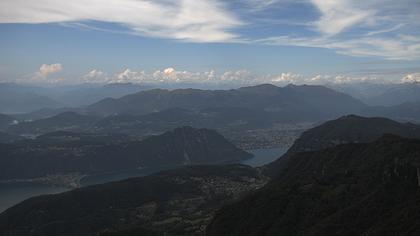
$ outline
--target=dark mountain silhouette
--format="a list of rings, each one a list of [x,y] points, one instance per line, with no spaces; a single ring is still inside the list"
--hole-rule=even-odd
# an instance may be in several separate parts
[[[16,141],[21,140],[24,138],[16,135],[14,135],[0,131],[0,143],[11,143]]]
[[[420,196],[420,164],[420,141],[415,139],[405,139],[391,135],[386,135],[377,141],[366,144],[345,144],[318,151],[297,153],[293,155],[284,171],[260,190],[235,203],[225,206],[218,212],[207,230],[207,235],[228,236],[241,235],[415,235],[420,234],[420,204],[418,200]]]
[[[275,121],[280,119],[273,118],[271,112],[259,111],[253,109],[233,107],[223,107],[219,108],[209,108],[197,111],[189,110],[181,108],[171,108],[156,112],[151,113],[144,115],[119,114],[106,117],[100,120],[94,124],[91,130],[95,132],[104,132],[123,133],[137,135],[141,135],[158,133],[178,127],[181,125],[185,126],[202,127],[215,129],[220,128],[240,129],[261,128],[271,127]]]
[[[99,142],[100,137],[76,136],[67,133],[60,133],[53,135],[48,135],[35,140],[0,145],[0,179],[15,179],[32,178],[55,174],[78,173],[86,174],[110,171],[133,170],[146,167],[157,168],[173,168],[181,165],[236,163],[251,157],[252,155],[236,147],[215,131],[204,129],[196,129],[189,127],[182,127],[157,136],[153,136],[140,141],[117,142],[113,143],[109,141]],[[51,141],[54,137],[58,142]],[[110,136],[111,140],[116,136]]]
[[[10,128],[10,132],[36,135],[57,130],[68,130],[90,132],[102,132],[123,133],[144,136],[148,134],[155,134],[184,125],[217,129],[255,129],[272,127],[277,123],[291,123],[322,120],[335,117],[352,112],[358,112],[367,108],[363,103],[349,96],[321,86],[301,86],[289,85],[285,87],[278,87],[268,84],[229,90],[214,90],[182,89],[170,90],[158,89],[143,91],[117,99],[108,98],[84,108],[74,108],[46,109],[19,116],[20,119],[35,118],[40,119],[33,122],[26,122]],[[69,123],[57,121],[56,117],[63,119],[59,112],[66,114],[78,113],[88,116],[106,116],[94,123],[82,121],[78,123],[81,117],[74,119]],[[52,123],[52,125],[43,125],[47,123]],[[54,117],[43,118],[50,115]]]
[[[0,215],[0,232],[6,235],[82,235],[161,235],[165,232],[169,235],[201,235],[216,209],[225,203],[236,199],[245,193],[260,187],[266,183],[267,179],[256,170],[250,167],[241,165],[230,165],[228,166],[196,166],[167,171],[149,176],[82,188],[56,195],[46,195],[29,199],[7,210]]]
[[[289,149],[285,155],[265,167],[266,173],[271,176],[277,175],[280,170],[286,166],[285,163],[296,153],[308,151],[320,150],[342,144],[351,143],[368,143],[376,140],[386,134],[392,134],[408,138],[415,138],[420,139],[420,126],[409,123],[400,123],[386,118],[376,117],[371,118],[352,115],[347,115],[334,120],[329,121],[303,132],[300,136]]]
[[[160,111],[142,115],[122,114],[111,115],[103,118],[68,111],[53,116],[32,121],[23,121],[16,125],[9,127],[8,131],[12,133],[37,135],[60,130],[83,132],[108,133],[122,133],[144,137],[153,134],[158,134],[182,126],[190,126],[216,129],[219,128],[243,129],[267,128],[272,126],[275,122],[284,121],[282,117],[277,118],[270,112],[238,107],[221,107],[219,108],[208,108],[196,111],[179,108],[171,108]]]
[[[25,142],[30,144],[48,146],[52,144],[59,145],[71,145],[75,147],[93,145],[102,145],[122,143],[133,141],[131,137],[123,134],[105,133],[83,133],[67,131],[56,131],[37,136],[34,140],[25,140]]]
[[[162,132],[181,126],[186,126],[201,127],[200,123],[204,124],[205,122],[200,114],[186,109],[176,108],[173,108],[144,115],[139,115],[121,114],[108,116],[100,120],[93,125],[92,130],[96,132],[113,132],[144,135]],[[213,128],[211,125],[207,125],[206,128]]]
[[[13,124],[14,120],[17,120],[11,116],[3,114],[0,114],[0,130],[4,130],[5,129],[11,125]]]
[[[180,108],[192,110],[201,110],[206,108],[235,107],[251,109],[257,112],[262,110],[274,114],[275,116],[284,120],[295,121],[321,119],[327,117],[332,117],[358,111],[364,108],[364,104],[348,95],[320,86],[313,86],[303,85],[301,86],[289,85],[285,87],[277,87],[273,85],[266,84],[262,85],[231,90],[210,90],[188,89],[167,90],[159,89],[144,91],[115,99],[108,98],[87,107],[89,112],[105,115],[118,113],[137,114],[144,114],[164,110],[170,108]]]
[[[86,129],[95,122],[98,118],[91,116],[84,115],[74,112],[64,112],[57,115],[47,118],[37,120],[33,121],[24,121],[12,126],[9,126],[8,131],[9,132],[17,134],[41,134],[55,131],[60,130],[81,130]]]
[[[371,142],[379,138],[383,135],[387,133],[409,138],[416,138],[420,139],[420,126],[409,123],[400,123],[386,118],[376,117],[364,117],[353,115],[348,115],[335,120],[330,121],[306,131],[299,137],[288,151],[290,153],[294,153],[306,151],[318,150],[346,143],[366,143]]]

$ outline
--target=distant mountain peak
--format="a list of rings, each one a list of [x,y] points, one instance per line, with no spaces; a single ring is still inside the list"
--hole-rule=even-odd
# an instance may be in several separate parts
[[[239,88],[240,89],[260,89],[258,88],[265,89],[275,89],[280,87],[277,86],[272,84],[266,83],[265,84],[261,84],[252,86],[248,86]]]
[[[371,142],[381,137],[385,134],[390,134],[402,136],[408,138],[416,137],[420,138],[420,126],[416,126],[412,124],[404,124],[386,118],[376,117],[365,117],[354,115],[346,115],[334,120],[329,121],[304,132],[299,139],[298,138],[289,150],[289,152],[293,153],[305,150],[313,150],[320,149],[332,146],[336,144],[353,142],[362,143]]]
[[[337,120],[366,120],[370,119],[370,118],[357,115],[353,114],[348,114],[350,115],[345,115],[338,118]]]

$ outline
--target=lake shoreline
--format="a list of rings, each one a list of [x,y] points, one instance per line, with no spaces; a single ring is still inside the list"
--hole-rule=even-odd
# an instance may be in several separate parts
[[[81,187],[110,182],[117,181],[129,178],[140,177],[150,175],[168,169],[170,169],[169,168],[161,168],[148,168],[125,171],[110,172],[87,175],[78,173],[74,173],[63,175],[50,175],[45,177],[30,179],[20,179],[4,180],[0,181],[0,213],[18,203],[26,199],[37,196],[47,194],[56,194],[72,190]],[[278,158],[288,150],[285,148],[272,148],[268,149],[262,149],[246,150],[254,155],[252,158],[239,162],[242,164],[249,165],[253,167],[258,167],[270,163]]]

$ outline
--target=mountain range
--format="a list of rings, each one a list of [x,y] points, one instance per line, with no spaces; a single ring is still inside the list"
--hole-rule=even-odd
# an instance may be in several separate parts
[[[333,120],[305,132],[295,143],[289,152],[272,164],[259,168],[252,168],[240,165],[185,167],[152,175],[78,189],[57,195],[36,197],[25,201],[0,214],[0,231],[15,235],[31,232],[35,235],[75,234],[84,235],[140,235],[336,235],[382,235],[387,234],[414,235],[420,232],[418,199],[420,195],[419,184],[420,142],[418,138],[418,125],[405,124],[382,118],[365,118],[352,115]],[[173,134],[167,134],[160,146],[174,142]],[[175,144],[171,149],[181,145]]]
[[[273,85],[265,84],[261,85],[230,90],[210,90],[188,89],[165,90],[161,89],[143,91],[116,99],[107,98],[86,108],[89,112],[102,115],[121,114],[145,114],[153,112],[160,111],[170,108],[181,108],[191,110],[201,110],[207,108],[218,108],[222,107],[237,108],[246,108],[258,112],[263,111],[271,113],[280,119],[285,120],[311,120],[337,116],[358,111],[364,108],[364,104],[348,95],[320,86],[311,86],[303,85],[301,86],[289,85],[285,87],[277,87]]]
[[[400,123],[386,118],[376,117],[364,117],[353,115],[347,115],[334,120],[328,121],[320,125],[303,132],[300,137],[296,140],[283,157],[267,165],[265,169],[267,175],[271,176],[275,176],[285,168],[287,163],[293,154],[304,152],[320,150],[336,146],[341,144],[354,143],[367,143],[372,142],[387,134],[399,135],[400,137],[420,139],[420,126],[409,123]]]
[[[228,130],[232,131],[256,129],[270,129],[279,124],[292,124],[312,122],[317,122],[338,117],[345,114],[361,112],[367,108],[363,103],[349,96],[321,86],[301,86],[289,85],[284,87],[266,84],[229,90],[210,90],[188,89],[165,90],[161,89],[142,91],[116,99],[108,98],[86,107],[74,108],[46,109],[22,115],[14,116],[21,122],[9,126],[6,131],[12,134],[34,136],[54,131],[63,130],[76,132],[119,133],[136,136],[142,138],[154,134],[158,134],[182,126]]]
[[[14,115],[13,119],[20,120],[19,124],[1,123],[4,131],[17,135],[24,134],[34,136],[54,131],[63,130],[82,132],[123,133],[140,137],[156,134],[181,126],[191,126],[199,128],[225,129],[232,130],[267,129],[274,127],[278,124],[295,124],[307,122],[320,122],[349,114],[355,114],[372,117],[381,116],[403,121],[419,122],[420,118],[420,105],[416,103],[408,103],[392,106],[367,106],[360,101],[349,96],[321,86],[312,86],[304,85],[300,86],[290,85],[282,87],[266,84],[256,86],[227,90],[213,90],[183,89],[169,90],[159,89],[142,91],[119,98],[107,98],[86,107],[72,108],[44,109],[25,114]]]
[[[92,125],[99,119],[92,116],[84,115],[74,112],[64,112],[54,116],[37,120],[32,121],[22,121],[16,124],[8,126],[7,131],[8,132],[16,134],[30,134],[37,135],[51,132],[60,130],[64,130],[81,131],[86,129]]]
[[[70,111],[98,116],[105,116],[119,114],[139,115],[162,111],[166,109],[180,108],[195,111],[218,108],[244,109],[255,114],[261,113],[278,122],[298,122],[330,119],[349,114],[358,114],[368,116],[384,116],[395,119],[404,120],[420,120],[419,108],[419,83],[383,84],[327,85],[335,90],[323,86],[301,85],[290,85],[282,87],[266,84],[227,90],[177,89],[173,90],[159,89],[145,90],[151,88],[132,84],[112,84],[104,85],[86,84],[74,86],[66,86],[54,88],[46,87],[26,86],[8,83],[0,83],[0,112],[13,114],[20,120],[32,120],[49,117],[63,112]],[[344,93],[338,92],[334,90],[346,92]],[[354,98],[345,93],[351,94]]]
[[[91,136],[76,135],[66,132],[54,133],[54,135],[44,135],[34,140],[25,140],[8,144],[0,144],[0,179],[4,180],[11,179],[24,179],[73,173],[86,174],[121,171],[126,170],[135,170],[139,168],[173,168],[179,166],[197,164],[219,164],[236,163],[252,157],[252,155],[236,147],[215,131],[204,129],[196,129],[189,127],[181,127],[157,136],[152,136],[141,141],[111,142],[119,136],[106,136],[100,135],[99,139]],[[111,140],[106,141],[107,137]]]

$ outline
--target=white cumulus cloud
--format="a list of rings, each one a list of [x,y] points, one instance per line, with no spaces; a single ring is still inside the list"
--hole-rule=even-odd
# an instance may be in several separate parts
[[[59,72],[63,70],[63,66],[59,63],[54,63],[56,64],[44,64],[39,68],[39,72],[42,76],[46,77],[51,74]]]
[[[337,84],[372,83],[388,83],[394,81],[389,81],[380,75],[345,75],[341,74],[331,75],[322,74],[310,76],[306,76],[296,73],[290,72],[286,72],[275,74],[256,74],[248,70],[230,70],[219,73],[214,70],[199,72],[194,72],[183,70],[178,70],[172,66],[164,69],[147,72],[143,70],[133,70],[128,68],[111,76],[107,76],[105,72],[96,69],[89,72],[83,76],[83,82],[102,83],[136,83],[149,84],[158,86],[173,85],[182,85],[186,86],[197,85],[208,85],[217,86],[217,85],[230,87],[241,86],[249,86],[267,83],[283,86],[289,84],[295,84],[299,85],[304,84],[316,85]],[[413,73],[405,76],[400,82],[411,82],[420,81],[420,73]]]
[[[420,73],[413,73],[411,74],[407,74],[407,75],[403,77],[402,82],[405,83],[420,83]]]
[[[103,71],[95,69],[93,69],[83,76],[82,77],[81,81],[85,83],[103,83],[106,79],[106,73],[103,72]]]
[[[288,72],[289,73],[281,73],[280,75],[276,76],[272,79],[271,78],[271,82],[281,84],[297,83],[298,82],[302,79],[300,75]]]
[[[52,75],[62,71],[64,69],[63,68],[62,64],[58,63],[53,63],[55,64],[42,64],[39,69],[39,70],[33,73],[28,75],[23,78],[15,80],[18,82],[27,83],[61,83],[65,81],[65,79],[61,77],[53,76]]]

